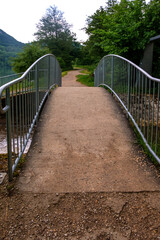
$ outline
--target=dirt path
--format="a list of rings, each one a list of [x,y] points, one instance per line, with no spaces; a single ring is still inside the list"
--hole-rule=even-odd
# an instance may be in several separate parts
[[[136,144],[136,139],[122,111],[110,94],[103,89],[99,88],[87,88],[75,81],[75,76],[79,71],[71,71],[63,80],[62,88],[56,89],[50,97],[41,117],[34,139],[32,147],[28,155],[25,166],[16,184],[12,195],[8,197],[1,193],[0,202],[0,209],[1,213],[0,218],[0,239],[50,239],[119,240],[160,239],[160,181],[158,173],[140,147]]]
[[[75,70],[68,72],[68,74],[63,77],[62,86],[63,87],[86,87],[86,86],[77,81],[76,80],[76,76],[79,74],[83,74],[79,72],[81,71],[79,70]]]

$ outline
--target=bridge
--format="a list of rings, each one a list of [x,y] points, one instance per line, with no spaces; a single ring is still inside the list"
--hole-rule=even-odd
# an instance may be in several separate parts
[[[72,71],[61,80],[61,71],[58,63],[54,56],[46,55],[35,63],[19,78],[2,86],[0,90],[0,106],[1,113],[7,113],[8,141],[8,163],[9,180],[13,179],[13,174],[24,152],[28,140],[31,136],[35,125],[37,125],[33,139],[32,145],[27,157],[23,170],[16,184],[18,191],[26,197],[32,193],[35,198],[39,194],[51,194],[55,194],[59,200],[64,193],[101,193],[101,199],[105,198],[105,193],[117,193],[116,197],[107,198],[107,205],[121,217],[123,210],[127,211],[128,201],[133,201],[129,197],[125,201],[119,195],[125,193],[143,193],[147,194],[154,193],[159,193],[160,187],[160,182],[157,171],[137,143],[130,121],[141,137],[145,145],[156,161],[160,164],[159,153],[160,138],[159,91],[160,80],[153,78],[137,66],[124,58],[114,55],[105,56],[100,62],[95,71],[95,87],[86,87],[75,81],[78,71]],[[132,239],[134,233],[130,230],[115,232],[112,228],[112,236],[116,239]],[[98,195],[94,195],[94,207],[96,212],[95,201],[101,201]],[[111,230],[107,228],[104,237],[111,236]],[[59,239],[67,238],[68,233],[64,233]],[[45,201],[49,202],[49,198],[45,197]],[[80,198],[86,201],[85,197],[81,196]],[[46,237],[49,233],[44,230]],[[46,101],[46,106],[41,110]],[[71,198],[77,198],[76,194]],[[158,195],[152,197],[157,199]],[[147,210],[141,202],[143,207]]]
[[[8,168],[9,180],[12,180],[15,169],[24,152],[35,125],[38,121],[39,115],[46,100],[52,89],[53,89],[57,86],[61,86],[61,70],[58,62],[55,57],[55,56],[48,54],[39,59],[20,77],[8,83],[2,85],[0,89],[0,110],[2,114],[7,113],[8,162]],[[141,137],[145,145],[156,161],[160,164],[160,151],[160,124],[159,101],[159,90],[160,80],[152,77],[133,63],[119,56],[113,55],[108,55],[100,61],[95,72],[95,87],[100,86],[109,89],[118,100],[126,112],[128,117],[132,122],[137,131]],[[59,99],[60,104],[63,100],[63,98],[67,99],[74,92],[73,87],[66,97],[62,95],[62,99]],[[98,98],[98,88],[92,89],[94,97]],[[105,132],[106,127],[110,128],[109,123],[103,126]],[[97,108],[97,112],[100,117],[104,110],[100,112]],[[110,114],[106,114],[102,119],[109,118]],[[70,109],[71,102],[64,108]],[[89,107],[88,112],[90,108],[94,110],[94,100],[93,105]],[[77,109],[81,102],[76,101]],[[63,88],[55,91],[67,91]],[[83,88],[83,95],[86,91],[90,91]],[[57,110],[56,108],[54,115],[56,116]],[[87,95],[83,97],[87,99],[88,92]],[[74,114],[74,108],[71,113]],[[108,104],[108,100],[104,100]],[[84,116],[82,112],[80,116]],[[69,120],[72,120],[71,115]],[[63,120],[59,119],[60,123]],[[56,127],[57,123],[53,125]],[[86,106],[88,104],[86,100]]]

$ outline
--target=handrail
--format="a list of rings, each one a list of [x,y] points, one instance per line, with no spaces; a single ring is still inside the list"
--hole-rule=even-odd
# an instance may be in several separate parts
[[[23,81],[23,80],[27,75],[33,68],[34,66],[43,59],[50,56],[55,57],[53,54],[47,54],[43,56],[38,59],[24,72],[22,76],[7,83],[0,87],[0,113],[2,113],[3,114],[7,112],[8,108],[8,106],[4,106],[6,107],[2,108],[2,101],[1,103],[2,95],[3,91],[9,87],[19,82]]]
[[[150,75],[145,71],[137,65],[129,60],[121,56],[113,54],[110,54],[105,56],[106,57],[110,56],[111,57],[116,57],[125,61],[134,67],[138,69],[137,70],[141,71],[145,76],[149,78],[153,81],[160,82],[160,79],[156,78],[155,78]]]
[[[107,87],[114,95],[119,101],[127,113],[140,135],[144,143],[152,155],[159,164],[160,162],[160,79],[151,76],[137,65],[127,59],[117,55],[112,54],[106,56],[101,59],[95,71],[94,85]]]
[[[55,56],[51,54],[46,54],[33,63],[25,72],[22,76],[7,83],[0,87],[0,113],[2,114],[6,113],[7,119],[7,137],[8,159],[8,168],[9,180],[13,180],[13,173],[16,168],[18,163],[24,152],[28,142],[34,126],[38,120],[39,115],[43,105],[45,102],[52,88],[57,86],[61,86],[61,69],[57,60]]]

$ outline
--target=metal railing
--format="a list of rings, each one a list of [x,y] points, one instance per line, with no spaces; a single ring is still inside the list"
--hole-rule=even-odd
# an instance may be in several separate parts
[[[154,78],[147,73],[142,69],[130,61],[122,57],[115,55],[108,55],[101,59],[95,71],[95,76],[94,85],[107,87],[116,97],[122,105],[138,131],[148,149],[155,159],[160,163],[160,79]]]
[[[39,114],[44,103],[52,88],[54,88],[56,85],[61,86],[61,70],[59,64],[54,55],[47,54],[36,61],[21,77],[10,82],[0,87],[0,111],[2,114],[6,113],[7,125],[7,137],[8,159],[8,168],[9,180],[12,180],[14,172],[18,163],[24,152],[31,135],[34,126],[38,119]]]
[[[20,77],[23,73],[16,73],[18,74],[13,74],[5,76],[0,77],[0,86],[1,86],[15,79]]]

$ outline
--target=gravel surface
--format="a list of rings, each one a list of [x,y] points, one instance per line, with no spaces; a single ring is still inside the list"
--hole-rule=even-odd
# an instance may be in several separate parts
[[[123,193],[81,193],[33,194],[31,193],[23,194],[15,192],[10,196],[0,196],[0,234],[1,232],[0,239],[65,239],[104,240],[112,239],[117,240],[129,240],[160,239],[160,207],[159,203],[160,199],[160,194],[156,192]]]

